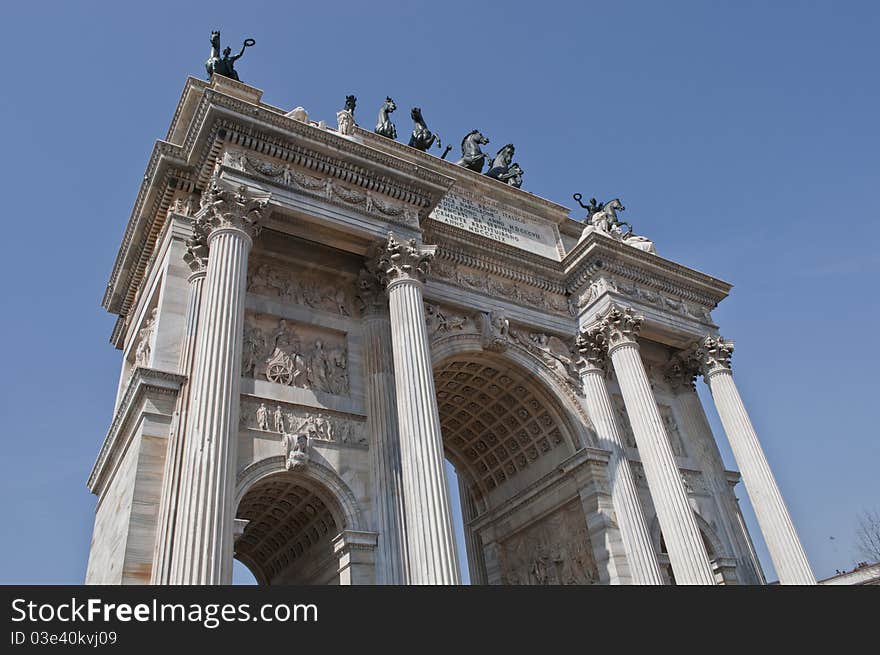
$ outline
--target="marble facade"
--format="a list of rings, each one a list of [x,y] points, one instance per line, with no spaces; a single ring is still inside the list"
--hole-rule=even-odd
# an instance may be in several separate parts
[[[450,460],[458,474],[469,572],[476,584],[761,584],[765,581],[733,491],[742,476],[782,583],[816,583],[731,372],[732,343],[721,339],[711,314],[731,285],[583,226],[564,207],[372,133],[346,121],[340,130],[261,102],[261,91],[217,76],[210,82],[188,79],[166,138],[155,145],[103,302],[118,318],[110,341],[124,354],[114,417],[87,484],[98,499],[87,583],[228,584],[236,557],[264,584],[456,584],[461,581],[444,462]],[[726,470],[694,385],[698,375],[708,382],[741,473]]]

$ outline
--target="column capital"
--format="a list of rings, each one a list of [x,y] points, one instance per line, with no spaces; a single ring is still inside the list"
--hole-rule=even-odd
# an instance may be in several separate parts
[[[638,336],[645,318],[635,313],[632,308],[615,305],[611,305],[598,319],[594,326],[604,334],[609,354],[617,348],[624,345],[638,345]]]
[[[734,348],[734,342],[717,335],[708,335],[702,338],[683,355],[694,363],[707,381],[711,376],[720,372],[731,372],[731,360]]]
[[[413,280],[424,284],[426,279],[430,262],[434,257],[436,250],[436,246],[419,245],[415,239],[410,239],[402,242],[397,239],[393,232],[389,232],[387,239],[378,250],[376,264],[376,273],[381,284],[386,288],[396,281]]]
[[[220,230],[239,230],[251,238],[258,235],[261,228],[259,222],[270,198],[268,194],[256,194],[249,192],[246,186],[242,185],[234,189],[226,185],[218,178],[214,176],[201,198],[201,208],[194,218],[194,234],[205,233],[208,246],[214,233]]]
[[[576,338],[576,347],[582,357],[577,363],[580,374],[597,372],[604,376],[607,371],[608,355],[608,345],[605,331],[600,323],[596,323],[583,329]]]

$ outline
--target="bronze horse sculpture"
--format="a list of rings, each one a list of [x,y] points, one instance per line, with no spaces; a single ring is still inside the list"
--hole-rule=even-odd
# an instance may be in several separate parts
[[[385,101],[379,110],[378,121],[374,132],[387,138],[394,139],[397,137],[396,127],[391,121],[389,115],[396,110],[396,105],[391,97],[386,97]]]
[[[483,165],[487,158],[487,154],[481,151],[480,146],[489,144],[489,139],[482,135],[479,130],[472,130],[463,138],[461,146],[462,152],[462,158],[455,163],[458,165],[478,173],[482,173]]]
[[[490,177],[495,179],[499,179],[507,174],[513,158],[515,148],[513,144],[507,144],[498,151],[488,170],[485,174]]]
[[[442,145],[439,135],[432,133],[428,128],[423,118],[420,107],[413,107],[411,111],[411,117],[414,122],[414,127],[408,145],[421,151],[425,152],[429,150],[435,142],[440,149]]]

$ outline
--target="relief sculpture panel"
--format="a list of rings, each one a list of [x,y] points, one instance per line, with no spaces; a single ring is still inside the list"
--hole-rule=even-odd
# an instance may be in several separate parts
[[[348,359],[345,334],[272,316],[247,312],[245,322],[242,356],[242,376],[268,380],[275,383],[304,388],[337,395],[349,394]]]
[[[247,291],[254,294],[277,298],[287,303],[305,306],[311,309],[333,313],[347,317],[352,315],[353,284],[322,281],[307,273],[295,271],[264,259],[255,262],[250,268],[247,281]]]
[[[501,543],[502,584],[519,585],[582,585],[593,584],[598,581],[598,573],[582,508],[578,500],[574,500],[548,516],[518,532]]]

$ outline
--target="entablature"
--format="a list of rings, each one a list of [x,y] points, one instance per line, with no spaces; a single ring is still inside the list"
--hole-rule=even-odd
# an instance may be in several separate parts
[[[372,211],[393,219],[403,215],[405,204],[407,221],[413,212],[423,219],[452,184],[449,177],[367,146],[333,131],[288,117],[278,109],[259,102],[260,91],[216,76],[210,84],[189,77],[168,133],[173,142],[159,141],[154,148],[105,293],[103,304],[109,311],[124,316],[130,309],[169,207],[183,184],[187,193],[199,193],[214,172],[217,161],[230,146],[255,158],[262,157],[254,172],[288,169],[303,177],[315,173],[342,183],[337,186],[335,199],[359,211]],[[118,343],[121,327],[118,322],[112,340]]]

